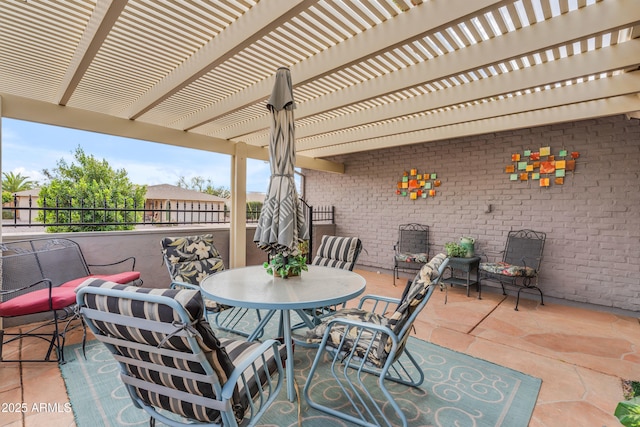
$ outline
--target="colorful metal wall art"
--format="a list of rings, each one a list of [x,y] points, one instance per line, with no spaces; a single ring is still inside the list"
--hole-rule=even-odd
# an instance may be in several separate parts
[[[549,187],[552,181],[555,185],[563,185],[567,172],[574,172],[576,167],[576,159],[580,158],[578,152],[570,152],[564,149],[560,150],[557,155],[552,155],[550,147],[541,147],[538,151],[524,150],[522,154],[512,154],[511,159],[513,163],[505,167],[505,171],[509,176],[511,181],[527,181],[531,180],[538,181],[540,187]]]
[[[413,200],[420,198],[435,197],[436,195],[436,188],[441,186],[441,180],[437,178],[437,173],[419,173],[417,169],[411,169],[409,172],[405,171],[397,184],[396,194],[402,196],[408,197]]]

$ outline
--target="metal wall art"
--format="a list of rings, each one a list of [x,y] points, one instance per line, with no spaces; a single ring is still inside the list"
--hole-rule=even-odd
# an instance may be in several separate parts
[[[436,195],[436,188],[441,186],[441,180],[437,178],[437,173],[419,173],[417,169],[411,169],[409,172],[405,171],[397,184],[396,194],[402,196],[408,197],[413,200],[420,198],[435,197]]]
[[[552,155],[550,147],[541,147],[538,151],[524,150],[522,154],[512,154],[511,158],[512,164],[505,167],[505,171],[510,177],[510,181],[527,181],[531,180],[538,181],[540,187],[549,187],[552,182],[557,185],[563,185],[567,172],[574,172],[576,167],[576,159],[580,158],[578,152],[570,152],[564,149],[560,150],[557,155]]]

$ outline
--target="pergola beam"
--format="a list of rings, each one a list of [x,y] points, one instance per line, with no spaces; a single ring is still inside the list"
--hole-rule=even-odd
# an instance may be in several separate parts
[[[450,25],[454,22],[461,21],[464,17],[508,2],[504,0],[450,0],[423,3],[419,6],[399,15],[324,51],[290,67],[294,88],[372,57],[393,47],[404,43],[408,40],[414,40],[442,27]],[[220,111],[235,111],[258,102],[271,93],[272,81],[268,79],[259,82],[233,96],[211,105],[181,122],[182,129],[192,129],[217,119]],[[264,127],[264,120],[258,119],[250,121],[250,126],[239,128],[231,127],[216,136],[226,135],[229,139],[241,136]],[[345,63],[345,57],[350,59]]]
[[[425,127],[425,119],[430,121],[429,127],[436,127],[444,124],[446,113],[431,114],[428,119],[423,116],[364,128],[361,126],[397,117],[407,116],[471,102],[485,100],[508,94],[571,80],[577,77],[575,70],[580,70],[582,76],[596,75],[613,70],[622,69],[640,64],[640,39],[628,42],[551,62],[480,80],[404,100],[399,106],[394,103],[384,105],[373,109],[356,112],[349,115],[348,121],[341,117],[336,117],[330,121],[301,128],[296,132],[298,150],[303,151],[321,147],[326,144],[326,137],[306,137],[317,133],[318,127],[322,127],[322,133],[337,132],[330,137],[333,144],[338,145],[351,141],[398,133],[398,127],[407,131],[419,130]],[[599,94],[590,90],[583,90],[584,101],[601,98]],[[553,89],[553,94],[562,93],[565,87]],[[620,88],[623,92],[616,93],[616,95],[631,93]],[[569,91],[576,92],[570,85]]]
[[[444,116],[432,127],[426,129],[423,123],[419,130],[408,132],[391,132],[386,136],[355,141],[335,146],[306,150],[300,153],[309,156],[326,157],[340,154],[365,151],[411,144],[476,135],[564,122],[582,120],[640,110],[640,100],[635,93],[617,96],[616,93],[640,92],[640,73],[617,76],[585,83],[586,87],[570,86],[556,93],[552,90],[525,95],[440,113]],[[581,99],[594,97],[584,95],[584,90],[593,91],[598,99],[581,101]],[[429,119],[422,117],[423,122]]]
[[[235,143],[222,139],[195,133],[182,131],[137,121],[129,120],[105,114],[78,109],[35,100],[4,93],[0,93],[3,104],[2,117],[28,121],[123,137],[212,152],[229,155],[235,155]],[[296,165],[300,167],[336,173],[344,173],[344,165],[326,160],[309,158],[298,155]],[[247,146],[246,157],[261,160],[268,160],[268,153],[267,149],[260,147]]]
[[[276,28],[298,13],[309,6],[309,1],[297,0],[270,0],[272,1],[258,3],[239,19],[233,23],[224,31],[215,37],[155,85],[135,102],[127,111],[125,115],[131,119],[136,119],[172,95],[196,80]]]
[[[420,63],[354,86],[342,89],[339,93],[330,94],[317,99],[312,103],[301,103],[295,111],[296,120],[389,94],[448,77],[518,58],[602,33],[612,29],[626,27],[640,21],[640,9],[629,4],[636,0],[620,0],[615,2],[601,2],[586,8],[523,28],[517,31]],[[255,118],[235,127],[235,131],[240,134],[254,132],[264,128],[264,118]],[[246,138],[247,143],[255,145],[266,145],[263,138]],[[217,135],[232,139],[231,132]],[[304,127],[299,127],[298,136],[305,133]],[[501,78],[510,73],[500,74]],[[391,118],[398,115],[394,115],[385,118]]]
[[[124,1],[105,0],[97,3],[89,21],[84,31],[60,85],[55,100],[59,105],[66,105],[82,78],[88,68],[125,7],[128,2]]]

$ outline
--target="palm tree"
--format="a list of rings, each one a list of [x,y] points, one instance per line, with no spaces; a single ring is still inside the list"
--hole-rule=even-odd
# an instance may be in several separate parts
[[[2,185],[3,191],[6,191],[12,193],[31,189],[37,186],[37,182],[31,180],[27,177],[21,175],[20,173],[16,174],[13,172],[4,172],[3,174],[4,180],[3,178]]]

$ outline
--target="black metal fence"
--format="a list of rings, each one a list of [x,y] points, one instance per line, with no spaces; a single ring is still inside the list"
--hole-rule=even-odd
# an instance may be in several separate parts
[[[43,201],[44,207],[37,206],[36,198],[31,196],[19,198],[14,195],[14,201],[2,206],[3,227],[30,227],[93,226],[181,225],[200,224],[224,224],[230,222],[230,210],[225,206],[221,209],[210,204],[194,202],[181,202],[147,203],[143,206],[122,204],[122,206],[106,200],[98,207],[94,202],[89,207],[82,201],[67,200],[63,202],[56,199],[54,203]],[[301,199],[305,206],[305,214],[309,223],[334,223],[334,206],[312,207]],[[257,223],[260,216],[260,207],[247,205],[246,219],[248,223]]]

